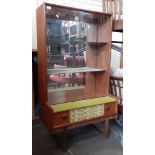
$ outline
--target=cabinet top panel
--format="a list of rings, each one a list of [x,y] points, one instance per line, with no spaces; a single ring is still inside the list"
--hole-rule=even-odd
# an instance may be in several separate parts
[[[72,8],[59,6],[51,5],[50,6],[46,4],[45,8],[46,13],[46,17],[49,18],[62,20],[77,21],[84,21],[88,23],[102,23],[106,21],[109,17],[112,17],[108,14],[106,14],[98,12],[92,12],[84,10],[83,10]]]
[[[78,11],[82,11],[87,13],[91,13],[101,15],[110,16],[113,14],[109,13],[105,13],[96,11],[81,9],[82,8],[77,8],[66,6],[59,5],[47,3],[43,3],[42,5],[45,5],[46,9],[50,8],[51,7],[56,7],[62,9],[64,8],[65,9],[73,10]]]
[[[60,74],[65,73],[75,73],[90,72],[96,72],[105,71],[106,69],[93,68],[89,67],[83,67],[79,68],[68,68],[54,69],[48,69],[48,74],[59,74],[62,73]]]

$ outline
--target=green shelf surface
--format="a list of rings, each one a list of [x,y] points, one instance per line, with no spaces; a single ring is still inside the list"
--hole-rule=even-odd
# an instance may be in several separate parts
[[[49,74],[55,74],[70,73],[75,73],[90,72],[97,72],[106,71],[106,69],[91,68],[89,67],[82,67],[80,68],[68,68],[54,69],[48,69],[47,72]]]
[[[59,104],[51,105],[51,107],[53,110],[53,112],[60,112],[70,110],[81,108],[91,106],[102,104],[106,104],[109,103],[118,101],[114,98],[110,96],[106,96],[104,97],[96,98],[83,100],[70,102],[64,103]]]
[[[48,91],[48,93],[56,92],[69,90],[73,90],[84,89],[86,87],[82,86],[74,86],[76,87],[72,87],[60,88],[50,88],[49,86]]]

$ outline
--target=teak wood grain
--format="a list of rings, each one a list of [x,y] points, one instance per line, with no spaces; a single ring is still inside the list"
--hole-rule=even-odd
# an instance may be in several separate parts
[[[41,5],[37,10],[37,40],[38,58],[38,89],[39,95],[40,113],[40,119],[47,125],[48,122],[47,121],[46,109],[47,97],[47,82],[46,65],[46,22],[45,9],[45,5]]]
[[[112,19],[111,14],[108,14],[94,11],[90,11],[68,7],[60,6],[47,3],[43,3],[37,10],[37,47],[38,55],[38,75],[39,95],[40,117],[50,133],[53,133],[62,131],[66,134],[66,130],[77,127],[97,122],[106,120],[105,123],[105,135],[107,135],[109,130],[108,119],[116,118],[117,114],[117,103],[110,103],[105,106],[111,107],[105,112],[104,116],[81,121],[82,122],[70,123],[69,120],[69,111],[62,112],[58,113],[53,112],[49,105],[52,104],[62,103],[66,102],[79,100],[92,98],[104,96],[108,95],[109,86],[110,64],[111,37],[112,29]],[[89,27],[87,38],[87,48],[86,46],[87,52],[86,57],[87,61],[86,66],[88,67],[101,68],[106,68],[106,71],[98,72],[93,72],[85,73],[85,88],[76,90],[70,90],[54,92],[48,93],[47,78],[47,62],[46,47],[47,43],[46,36],[46,18],[56,18],[52,15],[47,13],[46,6],[56,7],[61,10],[65,10],[71,13],[75,11],[78,15],[78,12],[90,13],[90,18],[94,18],[93,23],[89,21],[89,17],[87,20]],[[64,17],[65,20],[70,17]],[[101,20],[104,22],[98,22]]]
[[[111,45],[110,43],[106,43],[108,44],[98,46],[96,58],[97,60],[96,59],[97,65],[96,63],[97,68],[102,68],[106,67],[107,70],[105,72],[99,73],[101,74],[96,73],[96,82],[95,80],[96,88],[96,97],[99,97],[108,95],[109,86],[110,70],[110,65],[109,61],[110,63],[111,51]]]

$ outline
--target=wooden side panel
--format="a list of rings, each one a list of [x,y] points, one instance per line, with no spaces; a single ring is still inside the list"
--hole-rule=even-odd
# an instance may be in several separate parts
[[[57,127],[60,126],[58,127],[68,125],[70,122],[70,116],[69,111],[65,111],[63,112],[53,113],[54,117],[53,118],[53,127]]]
[[[110,59],[111,47],[111,43],[105,43],[107,44],[102,44],[98,45],[96,53],[96,68],[101,68],[99,69],[106,68],[107,70],[110,69]]]
[[[91,67],[96,68],[96,44],[87,44],[87,48],[86,59],[86,67]]]
[[[92,25],[92,23],[88,23],[87,26],[87,42],[97,42],[97,24],[93,23]]]
[[[87,42],[88,42],[87,46],[86,61],[86,66],[88,67],[92,67],[96,68],[96,44],[93,44],[97,42],[97,22],[96,24],[94,23],[88,23],[87,32]],[[90,98],[94,96],[95,98],[94,94],[95,92],[95,73],[86,73],[86,94],[89,94],[90,96]]]
[[[105,110],[104,116],[109,116],[116,115],[118,110],[117,105],[117,103],[115,102],[113,103],[105,104],[105,108],[104,106]]]
[[[47,81],[46,64],[46,30],[45,23],[46,25],[45,16],[45,3],[38,8],[36,14],[37,12],[37,39],[38,57],[38,83],[39,99],[40,113],[40,117],[43,122],[47,125],[47,116],[46,112],[47,94]]]
[[[96,97],[98,97],[105,96],[109,94],[109,86],[110,70],[110,64],[111,48],[111,44],[109,43],[106,44],[98,47],[97,52],[97,68],[106,68],[106,70],[107,71],[103,72],[96,73]]]
[[[97,41],[100,42],[107,42],[111,43],[112,33],[112,17],[110,16],[108,17],[106,17],[105,22],[98,24],[98,36]]]
[[[97,73],[93,72],[94,73],[89,72],[91,73],[86,73],[85,80],[85,88],[86,88],[85,90],[86,98],[91,98],[95,97],[95,74]],[[96,68],[96,45],[88,44],[87,43],[87,47],[86,60],[86,66],[89,67]]]
[[[86,87],[85,92],[85,98],[87,99],[96,97],[95,96],[95,72],[91,73],[90,71],[90,73],[86,73],[86,78],[85,76],[86,81],[85,84],[86,82],[85,89]]]

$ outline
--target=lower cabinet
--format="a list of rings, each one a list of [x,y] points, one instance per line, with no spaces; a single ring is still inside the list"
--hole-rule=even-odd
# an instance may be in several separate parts
[[[59,112],[53,112],[53,127],[55,128],[59,127],[63,127],[69,125],[82,122],[89,120],[90,121],[91,119],[104,118],[117,115],[117,103],[115,102],[112,103],[102,104],[91,106],[84,107],[70,110]]]
[[[64,126],[70,123],[70,122],[69,118],[70,120],[69,115],[69,111],[65,111],[61,112],[53,113],[53,126],[55,127]]]

